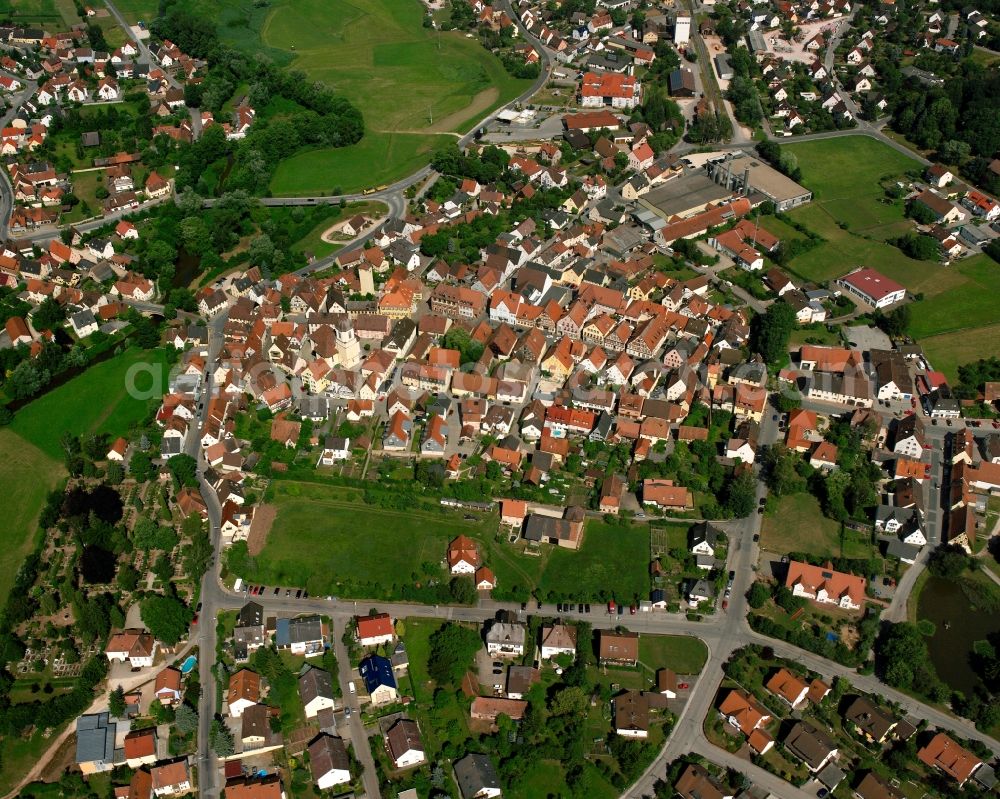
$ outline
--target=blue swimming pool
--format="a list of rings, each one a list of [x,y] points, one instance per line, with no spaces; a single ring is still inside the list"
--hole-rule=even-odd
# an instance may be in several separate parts
[[[189,655],[181,665],[181,671],[183,674],[187,674],[193,670],[197,663],[197,657],[194,655]]]

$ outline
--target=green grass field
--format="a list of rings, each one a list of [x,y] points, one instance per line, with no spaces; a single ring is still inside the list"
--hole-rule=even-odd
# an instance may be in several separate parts
[[[61,462],[63,456],[59,438],[68,430],[80,436],[99,433],[115,436],[127,433],[131,425],[142,420],[166,390],[165,357],[161,350],[149,351],[132,348],[122,354],[89,368],[83,373],[17,411],[10,430],[40,449],[49,457]],[[138,390],[155,399],[133,398],[128,391],[129,381]],[[146,368],[147,363],[160,378],[158,390],[150,387],[153,378]]]
[[[527,556],[511,545],[496,541],[498,517],[493,515],[469,522],[456,512],[425,509],[398,511],[364,506],[358,490],[284,480],[274,483],[272,501],[278,512],[250,578],[270,584],[305,585],[312,593],[376,598],[399,595],[402,589],[434,576],[433,569],[443,561],[449,540],[462,533],[478,540],[482,561],[493,570],[501,587],[537,589],[539,596],[586,601],[613,595],[625,601],[648,596],[649,527],[610,527],[598,521],[589,521],[583,545],[579,551],[543,546],[539,556]]]
[[[792,217],[823,237],[825,243],[795,258],[789,268],[805,279],[821,282],[838,277],[861,265],[874,267],[910,287],[910,283],[925,276],[926,265],[908,258],[884,241],[896,237],[911,227],[905,219],[903,202],[884,202],[884,191],[880,183],[883,179],[900,176],[921,166],[919,162],[876,140],[862,136],[846,136],[837,138],[784,145],[782,149],[794,154],[802,171],[802,183],[814,192],[814,202],[790,212]]]
[[[4,486],[4,505],[6,521],[2,538],[4,552],[0,556],[0,603],[5,602],[14,576],[24,557],[33,547],[36,521],[47,494],[64,474],[60,438],[65,429],[81,435],[104,432],[112,436],[126,433],[132,423],[141,420],[148,412],[150,401],[130,398],[126,391],[126,376],[134,365],[149,360],[162,375],[165,362],[162,354],[134,349],[95,366],[16,412],[13,424],[0,432],[0,485]],[[139,389],[148,387],[148,380],[137,379],[135,384]]]
[[[5,603],[15,575],[24,558],[34,547],[33,532],[47,493],[55,487],[62,473],[62,464],[9,429],[0,430],[0,485],[4,486],[4,509],[5,521],[2,537],[3,550],[0,554],[0,606]]]
[[[924,291],[925,298],[914,305],[912,311],[911,334],[918,339],[987,325],[1000,323],[1000,312],[995,301],[995,296],[1000,284],[1000,266],[984,253],[958,262],[949,267],[939,267],[940,278]],[[983,357],[998,352],[998,347],[994,346],[992,351],[983,353]]]
[[[212,16],[224,41],[251,55],[265,54],[277,63],[295,67],[347,97],[363,111],[367,131],[363,141],[353,147],[301,153],[278,167],[270,188],[275,195],[330,192],[338,185],[345,193],[396,180],[427,163],[432,152],[453,137],[434,137],[434,133],[467,132],[481,117],[525,91],[531,82],[510,77],[497,57],[482,47],[477,39],[423,27],[424,6],[415,0],[353,0],[338,6],[335,14],[324,0],[279,0],[262,6],[248,0],[212,0]]]
[[[335,194],[337,189],[345,193],[357,192],[370,187],[392,182],[415,171],[427,163],[435,152],[455,139],[446,135],[367,132],[358,144],[342,148],[330,148],[304,151],[279,163],[272,179],[270,188],[273,196],[287,196],[323,194]]]
[[[141,20],[148,26],[153,19],[157,16],[158,10],[158,4],[157,0],[115,0],[114,4],[116,8],[129,23],[134,25]]]
[[[919,343],[933,368],[943,372],[951,383],[958,381],[958,366],[991,356],[1000,354],[1000,324],[992,324],[972,330],[964,330],[921,338]]]
[[[707,647],[700,639],[687,636],[667,636],[641,635],[639,643],[639,660],[646,666],[654,670],[661,668],[670,668],[677,674],[691,675],[699,673],[707,660],[708,654]]]
[[[539,592],[554,599],[590,600],[612,596],[623,602],[648,598],[650,587],[648,572],[650,554],[648,525],[628,526],[613,526],[591,518],[587,523],[583,546],[577,551],[560,548],[554,550],[539,584]]]
[[[68,18],[58,0],[0,0],[0,18],[9,19],[16,24],[36,24],[48,28],[53,32],[58,28],[73,22],[79,21],[71,3],[68,8],[73,12]]]
[[[781,554],[795,551],[820,556],[836,556],[841,554],[840,527],[837,522],[822,515],[818,499],[809,494],[801,493],[779,498],[776,511],[765,515],[762,527],[760,547],[770,552]],[[868,549],[846,540],[843,557],[865,557],[869,555]]]

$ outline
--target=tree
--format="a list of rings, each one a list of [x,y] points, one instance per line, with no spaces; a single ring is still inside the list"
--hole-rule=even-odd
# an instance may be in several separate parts
[[[590,699],[581,687],[569,687],[561,690],[553,696],[549,709],[551,716],[567,715],[572,716],[585,716]]]
[[[66,314],[65,309],[56,302],[53,298],[49,297],[44,300],[32,314],[32,324],[38,330],[55,330],[61,327],[66,318]]]
[[[179,732],[186,735],[194,732],[198,729],[199,719],[198,712],[188,704],[183,703],[176,709],[175,718],[175,724]]]
[[[212,723],[210,735],[210,744],[214,753],[219,757],[227,757],[233,754],[235,750],[233,737],[229,730],[219,719],[215,719]]]
[[[964,549],[956,545],[943,544],[935,549],[931,554],[928,560],[928,569],[933,575],[949,579],[953,579],[959,576],[972,566],[973,562]]]
[[[769,365],[776,365],[786,360],[789,337],[796,324],[795,312],[789,304],[780,299],[770,305],[765,313],[756,315],[751,324],[751,346],[754,351],[759,353]]]
[[[935,261],[940,259],[940,247],[936,239],[927,235],[919,235],[910,233],[894,240],[894,244],[907,256],[916,260]]]
[[[910,202],[907,211],[907,215],[912,219],[920,224],[928,225],[937,222],[937,214],[932,210],[920,202],[914,200]]]
[[[756,610],[764,606],[770,598],[771,594],[766,585],[761,582],[754,582],[747,595],[749,605]]]
[[[124,718],[126,714],[127,709],[124,690],[120,684],[109,694],[108,705],[110,715],[116,718]]]
[[[756,503],[756,480],[752,472],[747,470],[742,472],[727,484],[725,492],[724,506],[735,518],[743,518],[753,513]]]
[[[191,610],[177,598],[172,596],[153,595],[145,597],[140,603],[140,614],[142,620],[152,635],[169,646],[173,646],[185,636],[193,616]]]
[[[428,674],[440,686],[456,685],[461,679],[473,657],[480,646],[480,639],[475,630],[449,622],[434,633],[430,639],[430,656],[428,666]]]
[[[196,487],[198,485],[197,474],[197,462],[192,456],[182,453],[169,459],[168,463],[168,467],[171,473],[178,484],[182,486]]]

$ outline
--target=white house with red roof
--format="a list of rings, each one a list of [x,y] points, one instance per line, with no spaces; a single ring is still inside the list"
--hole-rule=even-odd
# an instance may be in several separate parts
[[[858,269],[839,279],[837,283],[846,289],[848,293],[862,300],[866,303],[876,308],[885,308],[903,300],[906,292],[905,287],[871,268],[864,267]]]
[[[356,618],[356,626],[358,642],[363,646],[378,646],[384,643],[391,643],[395,637],[395,630],[391,616],[385,612]]]

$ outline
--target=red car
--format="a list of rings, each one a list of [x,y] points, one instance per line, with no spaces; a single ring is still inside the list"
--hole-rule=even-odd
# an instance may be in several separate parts
[[[678,683],[676,687],[680,690],[685,690],[689,688],[689,684],[687,683]]]
[[[631,615],[635,615],[637,611],[636,606],[634,605],[630,605],[629,611]]]

